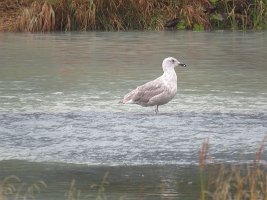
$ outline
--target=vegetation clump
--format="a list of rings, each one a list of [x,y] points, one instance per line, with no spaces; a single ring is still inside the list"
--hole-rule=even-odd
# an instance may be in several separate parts
[[[15,1],[11,0],[5,0],[0,3],[0,12],[9,14],[1,17],[0,25],[13,18],[14,23],[9,23],[11,30],[18,31],[41,32],[54,31],[66,31],[81,30],[85,31],[94,30],[108,31],[113,30],[142,30],[185,29],[199,31],[205,30],[228,29],[235,29],[248,30],[246,29],[261,30],[267,28],[267,0],[197,0],[193,1],[179,0],[88,0],[19,0]],[[10,19],[10,12],[14,14]]]
[[[15,199],[35,199],[36,195],[37,195],[43,190],[48,187],[44,181],[40,181],[32,183],[30,183],[22,182],[17,176],[11,175],[12,176],[8,176],[2,180],[0,180],[0,200]]]
[[[216,200],[267,200],[267,178],[266,163],[262,162],[264,151],[264,143],[267,138],[265,138],[256,153],[255,158],[253,162],[246,165],[244,164],[234,164],[230,165],[222,164],[220,166],[212,164],[212,162],[208,162],[208,151],[209,145],[208,140],[204,142],[201,149],[199,153],[200,184],[201,186],[200,199],[203,200],[209,199]]]
[[[36,2],[33,2],[30,9],[27,8],[23,9],[22,14],[17,23],[17,28],[19,31],[36,32],[47,32],[54,31],[55,29],[55,13],[52,7],[49,3],[45,2],[42,6],[39,2],[35,1]]]

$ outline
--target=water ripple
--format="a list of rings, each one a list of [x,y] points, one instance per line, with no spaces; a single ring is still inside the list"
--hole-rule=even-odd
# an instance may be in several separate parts
[[[267,132],[267,113],[251,114],[225,113],[208,113],[182,112],[167,114],[153,115],[155,114],[95,112],[74,112],[58,113],[38,112],[36,113],[26,113],[0,114],[0,135],[2,143],[0,148],[0,152],[2,159],[21,159],[43,161],[61,161],[73,163],[102,164],[117,165],[128,164],[126,165],[147,164],[193,164],[198,162],[198,152],[202,142],[208,137],[210,141],[210,154],[219,160],[231,161],[243,159],[246,160],[251,160],[261,141]]]

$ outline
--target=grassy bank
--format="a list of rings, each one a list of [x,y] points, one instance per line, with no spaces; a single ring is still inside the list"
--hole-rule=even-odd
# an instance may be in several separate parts
[[[51,31],[90,30],[146,30],[181,29],[198,30],[235,29],[248,30],[246,29],[261,30],[267,28],[267,0],[197,0],[193,1],[179,0],[83,0],[10,0],[0,0],[0,30],[15,31],[24,31],[35,32],[40,31],[44,32]]]

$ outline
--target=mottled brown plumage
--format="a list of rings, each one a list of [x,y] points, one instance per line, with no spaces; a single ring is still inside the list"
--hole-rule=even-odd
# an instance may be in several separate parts
[[[137,87],[137,88],[133,90],[129,93],[124,96],[123,100],[120,101],[121,103],[126,104],[137,104],[143,106],[156,106],[155,112],[158,113],[158,106],[161,105],[168,103],[176,94],[177,90],[177,77],[174,68],[179,65],[184,66],[186,65],[181,63],[176,59],[171,57],[170,57],[163,59],[162,67],[164,72],[163,75],[154,80]]]

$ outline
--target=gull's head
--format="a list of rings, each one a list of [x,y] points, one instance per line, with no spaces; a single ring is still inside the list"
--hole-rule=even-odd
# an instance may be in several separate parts
[[[162,66],[164,72],[170,69],[173,69],[178,66],[186,67],[186,64],[180,62],[175,58],[171,57],[167,57],[169,58],[165,58],[163,61]]]

